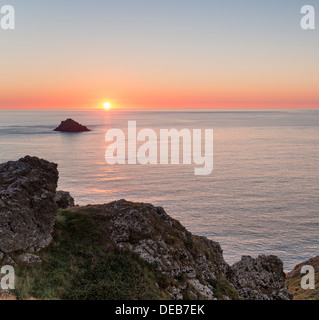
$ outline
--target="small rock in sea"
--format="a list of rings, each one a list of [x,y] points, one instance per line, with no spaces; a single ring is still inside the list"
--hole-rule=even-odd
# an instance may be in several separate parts
[[[60,122],[62,123],[53,131],[65,132],[74,133],[82,132],[86,132],[91,131],[85,126],[84,126],[70,118],[65,121]]]

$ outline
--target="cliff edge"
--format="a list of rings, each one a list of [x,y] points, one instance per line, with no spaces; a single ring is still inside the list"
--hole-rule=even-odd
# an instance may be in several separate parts
[[[0,231],[0,264],[14,264],[18,278],[15,295],[19,299],[100,299],[192,299],[225,300],[244,299],[267,300],[286,300],[292,298],[285,287],[282,262],[275,256],[261,256],[257,258],[245,257],[237,264],[230,266],[224,261],[222,248],[218,243],[192,234],[176,220],[170,217],[162,207],[157,207],[147,203],[135,203],[121,200],[101,205],[93,205],[56,210],[56,190],[57,172],[56,165],[37,158],[27,157],[18,161],[0,165]]]

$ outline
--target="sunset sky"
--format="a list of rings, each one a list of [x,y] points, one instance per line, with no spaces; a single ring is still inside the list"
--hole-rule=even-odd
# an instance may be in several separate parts
[[[11,4],[16,8],[16,31],[0,31],[0,108],[94,108],[102,106],[104,101],[110,101],[115,107],[140,108],[174,108],[299,107],[319,107],[319,30],[305,31],[300,28],[300,10],[302,5],[309,4],[301,0],[218,0],[99,0],[55,1],[32,0],[22,1],[0,0],[0,5]]]

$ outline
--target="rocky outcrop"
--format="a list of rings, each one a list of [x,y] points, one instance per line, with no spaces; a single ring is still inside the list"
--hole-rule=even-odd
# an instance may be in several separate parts
[[[8,253],[19,250],[29,249],[36,251],[47,246],[52,240],[51,236],[57,211],[55,200],[55,194],[57,185],[58,177],[57,165],[35,157],[26,156],[18,161],[12,161],[0,165],[0,251],[3,253]]]
[[[226,300],[243,298],[251,300],[287,300],[292,298],[285,286],[285,278],[282,261],[274,256],[260,256],[255,259],[245,255],[240,262],[230,266],[224,261],[222,248],[218,243],[203,237],[195,236],[179,223],[168,215],[162,207],[156,207],[151,204],[130,202],[123,200],[115,201],[107,204],[81,207],[74,207],[74,201],[68,192],[61,191],[56,194],[58,176],[57,165],[35,157],[26,156],[18,161],[0,164],[0,260],[4,259],[7,263],[38,265],[52,259],[49,248],[45,260],[28,251],[37,251],[48,246],[52,239],[51,234],[53,229],[57,211],[57,204],[62,208],[73,207],[67,211],[61,209],[57,225],[61,228],[54,233],[58,236],[62,234],[67,237],[73,232],[75,253],[72,259],[81,259],[80,266],[84,259],[100,261],[99,257],[85,252],[85,246],[94,247],[99,244],[101,246],[96,254],[113,251],[115,257],[119,254],[132,257],[131,264],[142,264],[152,276],[152,286],[160,288],[163,297],[169,297],[173,299],[206,299],[211,300],[222,299]],[[68,245],[62,249],[62,260],[66,259],[64,252],[69,249],[70,240],[60,242]],[[77,248],[77,242],[85,236],[86,240]],[[59,240],[53,246],[59,246]],[[68,225],[62,226],[66,220]]]
[[[72,207],[74,207],[75,203],[74,204],[74,199],[70,194],[69,192],[61,191],[57,191],[56,194],[56,203],[59,209],[66,209]]]
[[[158,271],[174,280],[167,288],[167,292],[174,299],[183,299],[186,289],[190,297],[202,298],[211,300],[218,299],[236,299],[240,296],[251,300],[283,300],[291,298],[284,284],[285,278],[282,261],[274,256],[261,256],[256,259],[247,256],[231,267],[223,260],[223,252],[219,244],[206,238],[193,235],[183,227],[180,223],[169,216],[162,207],[155,207],[151,204],[126,202],[124,199],[101,206],[90,206],[77,208],[82,212],[97,213],[109,222],[103,227],[117,247],[134,253],[147,262],[155,266]]]
[[[292,299],[292,295],[288,293],[287,289],[285,286],[285,274],[283,271],[283,264],[281,260],[275,256],[266,256],[262,255],[255,259],[249,256],[243,256],[240,262],[234,264],[231,268],[231,272],[229,275],[229,279],[234,285],[242,297],[249,300],[288,300]]]
[[[61,123],[54,131],[74,133],[92,131],[87,128],[87,127],[80,124],[72,119],[71,120],[70,118],[65,121],[62,121]]]
[[[124,200],[120,200],[105,205],[80,207],[75,210],[83,212],[97,213],[102,221],[108,221],[102,227],[117,247],[135,254],[153,266],[164,275],[171,279],[166,290],[172,299],[183,299],[186,291],[193,297],[213,300],[225,298],[240,298],[231,284],[224,278],[223,271],[226,265],[222,255],[222,251],[219,244],[208,239],[192,235],[180,223],[169,216],[162,207],[156,207],[150,204],[128,202]]]

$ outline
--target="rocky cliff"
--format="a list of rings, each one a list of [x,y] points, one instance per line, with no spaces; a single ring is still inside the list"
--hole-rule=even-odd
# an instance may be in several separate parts
[[[99,220],[100,226],[109,237],[110,241],[120,250],[137,255],[166,277],[169,284],[165,289],[166,293],[173,299],[183,299],[186,294],[195,299],[201,298],[210,299],[223,298],[227,299],[239,297],[235,289],[226,280],[223,272],[227,266],[222,256],[222,251],[219,244],[210,240],[192,235],[177,221],[168,216],[162,207],[155,207],[150,204],[128,202],[124,200],[120,200],[105,205],[82,207],[73,210],[79,212],[91,214]]]
[[[58,174],[56,165],[37,158],[26,157],[16,162],[11,162],[0,165],[0,249],[4,254],[0,255],[3,263],[15,264],[19,278],[16,294],[18,298],[24,299],[32,297],[40,299],[222,299],[269,299],[278,300],[291,298],[284,286],[285,277],[282,264],[279,258],[262,256],[256,259],[245,257],[235,265],[229,266],[224,260],[221,246],[212,240],[194,235],[187,230],[177,221],[169,216],[162,207],[156,207],[151,204],[130,202],[123,200],[115,201],[107,204],[81,207],[75,207],[59,211],[57,217],[56,190]],[[30,249],[38,253],[30,253]]]
[[[34,157],[28,156],[15,162],[13,161],[0,165],[0,252],[5,253],[21,250],[29,249],[36,251],[49,245],[52,239],[51,235],[53,228],[57,211],[55,201],[55,194],[57,185],[58,177],[57,165]]]
[[[287,300],[291,297],[284,285],[285,279],[282,261],[274,256],[261,256],[256,259],[249,257],[243,257],[241,261],[230,267],[223,258],[223,252],[219,244],[206,238],[193,235],[183,227],[180,223],[169,216],[162,207],[155,207],[150,204],[129,202],[121,200],[98,206],[79,207],[76,211],[90,213],[104,219],[103,228],[118,248],[136,254],[142,259],[155,266],[158,271],[171,279],[171,283],[166,289],[169,296],[174,299],[183,299],[186,293],[196,299],[202,298],[209,299],[232,299],[241,297],[254,300]]]

